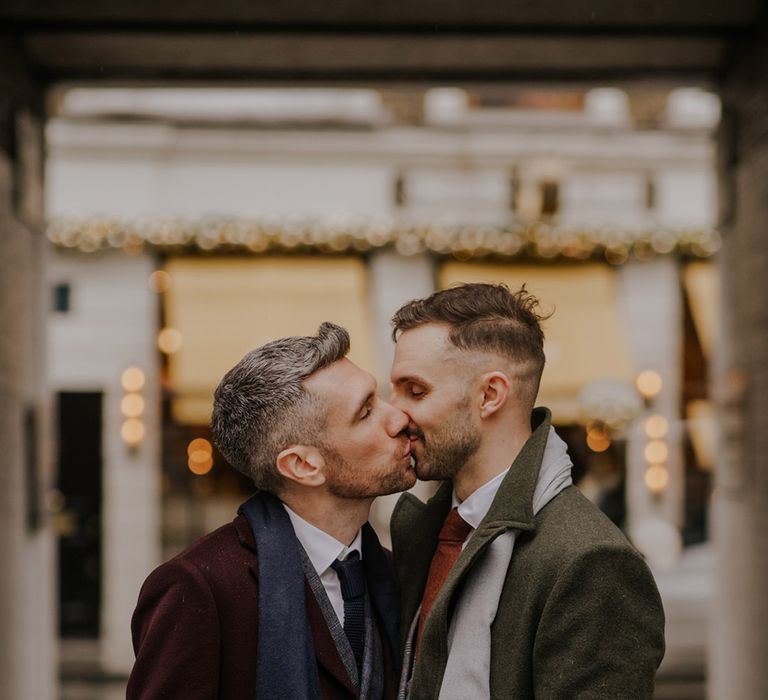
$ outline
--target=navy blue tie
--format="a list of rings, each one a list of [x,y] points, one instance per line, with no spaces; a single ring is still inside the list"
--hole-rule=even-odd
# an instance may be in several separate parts
[[[363,564],[357,551],[353,549],[346,560],[336,560],[330,565],[336,572],[339,578],[344,606],[344,630],[354,654],[359,674],[361,674],[364,649],[365,627],[364,600],[366,585]]]

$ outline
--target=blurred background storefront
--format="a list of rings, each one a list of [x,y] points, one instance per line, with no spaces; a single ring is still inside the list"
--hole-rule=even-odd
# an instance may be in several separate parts
[[[4,463],[0,478],[0,696],[23,700],[94,700],[121,696],[131,657],[127,623],[145,572],[208,527],[224,521],[247,491],[208,443],[206,397],[223,368],[270,334],[313,331],[318,319],[336,315],[354,331],[354,358],[375,373],[386,393],[389,357],[388,316],[401,302],[460,279],[502,279],[514,286],[527,282],[554,314],[547,325],[547,367],[541,402],[550,404],[577,463],[580,487],[622,526],[652,563],[665,601],[669,650],[659,678],[657,698],[743,700],[768,697],[768,600],[763,592],[768,571],[768,248],[768,13],[761,0],[475,2],[303,3],[5,0],[0,6],[0,432]],[[391,499],[380,503],[374,516],[382,533]]]
[[[320,322],[331,319],[351,330],[353,360],[373,373],[386,396],[392,350],[388,318],[404,302],[458,282],[493,281],[529,288],[553,316],[545,323],[547,364],[538,403],[549,406],[573,457],[578,486],[639,546],[657,575],[669,616],[666,675],[693,679],[681,697],[702,697],[708,614],[713,584],[708,530],[715,434],[709,376],[717,354],[719,278],[714,261],[719,248],[713,133],[719,122],[720,99],[703,89],[334,89],[76,89],[59,91],[47,130],[49,384],[55,398],[58,433],[58,482],[53,502],[59,554],[59,633],[64,640],[89,640],[100,672],[119,677],[128,673],[133,657],[127,630],[140,583],[154,566],[209,530],[229,521],[251,485],[227,465],[209,441],[211,394],[223,373],[249,349],[278,335],[314,333]],[[372,518],[384,540],[394,496],[378,500]]]

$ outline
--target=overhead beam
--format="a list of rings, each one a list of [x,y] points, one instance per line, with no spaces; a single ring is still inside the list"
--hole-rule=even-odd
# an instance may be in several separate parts
[[[441,81],[555,80],[629,78],[676,76],[709,76],[722,61],[727,44],[722,39],[681,36],[667,37],[648,35],[585,37],[568,35],[543,37],[518,34],[484,36],[449,34],[379,36],[373,33],[349,35],[258,32],[232,34],[210,33],[55,33],[36,33],[25,38],[25,52],[34,66],[43,74],[71,80],[99,80],[140,78],[171,79],[362,81],[384,79]]]
[[[662,27],[710,27],[718,29],[749,26],[756,18],[762,7],[760,0],[643,0],[624,1],[608,0],[479,0],[469,3],[464,0],[391,0],[384,2],[369,0],[333,0],[321,4],[301,0],[216,0],[191,0],[181,3],[170,0],[56,0],[4,0],[0,9],[0,19],[32,28],[38,23],[82,24],[150,24],[157,27],[163,24],[188,26],[192,24],[226,24],[243,27],[313,26],[412,27],[437,29],[454,27],[613,27],[655,28]]]

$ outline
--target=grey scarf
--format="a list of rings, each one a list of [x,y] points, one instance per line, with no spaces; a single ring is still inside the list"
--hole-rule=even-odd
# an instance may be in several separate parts
[[[449,627],[448,646],[449,654],[438,700],[458,700],[490,698],[491,625],[495,618],[501,594],[519,530],[511,529],[498,536],[488,547],[484,556],[469,572],[461,595],[458,600]],[[565,444],[551,426],[533,497],[533,514],[537,513],[560,492],[572,484],[571,474],[572,464]]]

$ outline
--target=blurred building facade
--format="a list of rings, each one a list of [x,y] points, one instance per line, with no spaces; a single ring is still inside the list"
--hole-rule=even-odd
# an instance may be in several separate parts
[[[388,320],[401,303],[459,281],[505,281],[512,289],[526,283],[553,315],[545,325],[547,362],[540,399],[570,444],[581,487],[626,531],[659,573],[675,569],[687,546],[706,542],[714,446],[708,375],[717,333],[717,222],[713,135],[720,104],[712,94],[692,88],[637,96],[617,90],[419,91],[144,91],[118,90],[66,92],[48,129],[48,239],[54,244],[48,272],[50,387],[81,429],[78,451],[102,454],[85,468],[76,451],[59,451],[60,618],[62,634],[93,634],[99,639],[101,665],[108,673],[127,673],[133,660],[127,628],[139,585],[152,567],[202,533],[230,519],[249,489],[209,443],[210,393],[223,372],[251,347],[283,334],[312,333],[323,319],[342,323],[352,332],[352,359],[373,372],[386,394],[392,350]],[[693,633],[680,636],[681,660],[703,663],[702,608]],[[373,518],[384,538],[393,497],[379,500]]]
[[[0,581],[0,695],[15,698],[50,698],[56,695],[56,545],[49,513],[61,504],[46,499],[57,478],[53,412],[47,385],[46,326],[51,303],[46,277],[48,250],[44,237],[43,164],[45,122],[56,110],[49,97],[61,84],[244,85],[460,85],[510,88],[522,85],[707,85],[721,96],[724,115],[717,133],[718,227],[724,244],[718,259],[723,281],[722,330],[711,369],[720,430],[712,521],[717,560],[707,686],[710,697],[744,700],[768,696],[768,603],[763,592],[767,569],[768,473],[764,456],[768,422],[768,343],[764,339],[768,305],[768,257],[765,232],[768,149],[768,25],[765,4],[757,0],[609,3],[592,0],[544,3],[442,3],[438,13],[430,2],[330,4],[225,2],[212,4],[126,3],[122,0],[64,3],[25,0],[0,4],[3,40],[0,44],[0,407],[0,442],[5,447],[6,466],[0,473],[0,553],[5,564]],[[392,103],[404,115],[419,116],[421,101],[397,97]],[[125,433],[134,440],[142,430],[133,422]],[[698,581],[699,563],[694,562],[687,574]],[[90,397],[91,419],[98,415],[96,397]]]

